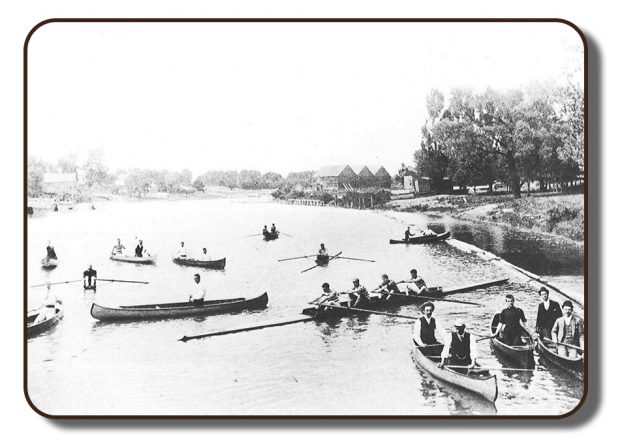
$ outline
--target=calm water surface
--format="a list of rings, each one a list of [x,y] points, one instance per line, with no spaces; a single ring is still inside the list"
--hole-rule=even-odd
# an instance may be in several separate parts
[[[78,279],[91,262],[102,278],[150,281],[150,285],[99,283],[97,293],[82,291],[80,283],[52,286],[52,294],[62,298],[66,315],[53,329],[27,341],[29,396],[37,407],[48,414],[273,415],[360,414],[409,415],[486,414],[563,414],[575,407],[582,395],[582,384],[539,366],[537,372],[498,372],[499,397],[495,405],[433,379],[412,361],[411,322],[379,315],[362,316],[334,322],[312,322],[187,342],[177,340],[187,335],[295,319],[308,301],[321,294],[320,285],[326,280],[337,290],[347,289],[356,276],[369,288],[378,285],[382,272],[397,280],[408,277],[408,269],[417,268],[430,285],[454,286],[507,276],[504,270],[446,244],[414,246],[388,245],[388,238],[401,238],[403,221],[378,213],[342,209],[286,206],[259,199],[195,201],[108,202],[99,204],[95,212],[84,208],[29,219],[28,279],[30,284]],[[176,265],[170,261],[182,239],[193,254],[205,245],[214,258],[227,256],[225,272],[200,270],[210,296],[219,298],[254,297],[267,290],[270,305],[264,310],[201,318],[129,323],[100,323],[88,313],[93,301],[108,306],[187,300],[196,269]],[[456,318],[465,318],[472,332],[486,336],[489,319],[502,304],[504,295],[510,291],[533,324],[537,302],[535,293],[526,284],[513,281],[507,286],[458,295],[453,298],[484,304],[480,307],[445,302],[437,305],[436,315],[447,326]],[[135,265],[109,261],[109,253],[118,236],[131,249],[140,237],[149,251],[158,255],[157,265]],[[315,253],[322,241],[333,255],[342,250],[344,256],[373,259],[376,263],[339,260],[300,275],[300,271],[314,264],[310,260],[276,261],[283,258]],[[48,240],[52,240],[61,264],[48,273],[39,267]],[[509,366],[484,341],[479,344],[481,363],[490,367]],[[287,235],[271,243],[251,236],[273,222]],[[583,279],[576,269],[555,271],[576,289]],[[45,296],[44,288],[30,288],[27,307],[36,308]],[[415,305],[398,309],[399,314],[418,315]],[[423,217],[409,215],[407,221],[425,223]],[[458,232],[476,231],[462,227]]]

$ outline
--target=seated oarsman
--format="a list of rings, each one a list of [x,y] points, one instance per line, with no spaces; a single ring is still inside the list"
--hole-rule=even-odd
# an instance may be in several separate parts
[[[143,256],[146,252],[146,251],[143,245],[143,241],[141,240],[139,240],[139,244],[136,246],[135,251],[135,257],[143,257]]]
[[[328,257],[329,255],[327,250],[324,244],[322,242],[320,245],[320,248],[318,252],[318,256],[324,257]]]
[[[187,258],[187,251],[184,245],[184,241],[180,241],[180,246],[177,251],[176,257],[180,259],[184,259]]]
[[[471,334],[467,332],[464,321],[457,319],[454,324],[455,330],[446,340],[441,355],[441,361],[439,365],[440,368],[445,366],[447,361],[448,365],[462,366],[473,368],[476,366],[477,351],[475,339]]]
[[[92,265],[89,265],[89,268],[83,272],[84,287],[93,288],[97,287],[96,286],[97,278],[97,271],[92,268]]]
[[[51,241],[48,241],[48,244],[46,248],[47,256],[46,256],[48,260],[51,259],[57,259],[57,254],[56,256],[55,250],[52,244],[51,245]]]
[[[415,323],[413,337],[417,344],[422,347],[431,346],[438,347],[434,349],[439,355],[442,345],[438,339],[444,340],[445,336],[445,333],[440,325],[434,317],[432,316],[435,308],[434,304],[431,302],[426,302],[420,307],[423,314]]]
[[[405,236],[404,239],[405,241],[409,241],[411,234],[410,229],[408,226],[405,232]]]
[[[505,299],[506,307],[501,312],[499,318],[499,322],[493,336],[499,336],[502,342],[508,345],[513,346],[523,345],[522,336],[522,328],[527,331],[527,327],[525,325],[526,319],[523,310],[514,306],[514,295],[508,294]]]
[[[276,234],[277,230],[275,224],[276,223],[272,223],[271,232],[271,234]]]
[[[557,351],[558,355],[570,358],[578,358],[581,354],[584,348],[584,329],[583,320],[573,313],[573,303],[567,299],[562,305],[563,316],[557,319],[552,329],[552,338],[553,342],[557,343]],[[570,348],[571,345],[578,348]],[[558,343],[567,344],[562,345]]]
[[[202,252],[198,260],[203,261],[208,261],[212,260],[211,256],[207,254],[207,249],[203,247]]]
[[[345,293],[349,295],[351,307],[367,307],[370,303],[370,296],[367,289],[361,285],[359,279],[355,278],[353,281],[353,288]]]
[[[401,292],[397,285],[394,281],[389,278],[387,274],[383,274],[381,284],[372,292],[380,292],[380,298],[383,299],[388,300],[393,293],[401,294]]]
[[[327,282],[322,284],[322,292],[321,296],[312,302],[317,305],[318,311],[322,311],[326,310],[326,307],[322,305],[335,305],[339,302],[339,298],[338,293],[330,289],[330,286]]]
[[[263,235],[264,236],[268,236],[269,234],[269,230],[267,229],[267,225],[264,225],[264,227],[262,231]]]
[[[404,280],[399,283],[405,283],[407,290],[407,294],[412,295],[417,295],[423,292],[427,287],[425,282],[417,273],[417,269],[411,269],[410,272],[411,276],[410,279]]]
[[[114,246],[112,250],[112,255],[122,255],[123,253],[123,249],[125,249],[124,245],[121,243],[121,239],[119,238]]]
[[[540,303],[538,307],[535,331],[543,338],[551,339],[552,337],[551,332],[556,320],[562,316],[562,311],[558,302],[549,299],[549,290],[545,287],[541,287],[538,293],[540,298]]]
[[[192,291],[189,296],[189,302],[194,302],[198,304],[204,303],[206,296],[206,288],[202,282],[201,284],[201,276],[197,272],[194,276],[194,280],[195,284]]]

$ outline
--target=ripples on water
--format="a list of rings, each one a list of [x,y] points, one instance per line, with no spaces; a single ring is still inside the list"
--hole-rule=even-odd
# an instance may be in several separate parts
[[[96,211],[82,210],[55,213],[29,220],[28,276],[30,284],[78,279],[91,262],[101,278],[150,281],[149,286],[99,282],[97,294],[82,291],[80,283],[54,286],[52,293],[64,299],[65,317],[50,331],[28,341],[28,395],[40,409],[50,414],[183,415],[437,415],[456,414],[545,415],[566,413],[576,406],[583,392],[579,383],[543,369],[528,374],[497,371],[500,396],[495,406],[436,380],[419,369],[412,359],[411,322],[372,314],[330,322],[311,322],[181,343],[179,337],[297,318],[307,302],[320,294],[320,284],[327,280],[335,290],[348,289],[354,276],[369,288],[377,286],[384,271],[397,280],[407,277],[409,269],[416,267],[429,285],[453,286],[506,276],[503,270],[445,244],[413,246],[388,245],[389,238],[401,238],[402,224],[381,214],[340,209],[285,206],[270,202],[206,201],[161,201],[130,203],[100,203]],[[254,297],[268,290],[270,302],[266,310],[210,317],[116,324],[96,322],[88,312],[93,301],[107,306],[187,300],[195,269],[176,265],[170,260],[182,239],[193,254],[205,245],[214,258],[227,256],[225,272],[200,270],[210,295],[217,298]],[[481,308],[446,302],[437,304],[436,316],[448,327],[457,316],[466,319],[472,332],[485,336],[494,310],[502,307],[504,294],[511,292],[534,324],[537,295],[524,284],[516,283],[453,297],[485,304]],[[157,266],[117,263],[108,259],[111,248],[118,237],[132,250],[138,236],[149,251],[159,256]],[[312,265],[312,260],[276,261],[282,258],[316,253],[319,243],[325,243],[332,254],[342,251],[344,256],[375,259],[376,263],[339,260],[300,275],[300,271]],[[39,268],[48,238],[54,243],[61,265],[49,273]],[[280,230],[293,236],[270,242],[249,235],[260,233],[262,226],[275,222]],[[502,365],[486,341],[479,344],[481,363],[495,368]],[[28,308],[36,307],[44,296],[44,288],[29,289]],[[398,309],[399,314],[418,315],[415,305]]]

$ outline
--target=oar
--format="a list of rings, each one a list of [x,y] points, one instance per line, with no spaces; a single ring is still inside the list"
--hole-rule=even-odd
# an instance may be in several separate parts
[[[50,283],[39,284],[31,286],[31,288],[46,286],[50,285],[66,284],[71,283],[82,282],[83,280],[84,279],[81,279],[77,280],[66,281]]]
[[[515,371],[527,371],[529,372],[539,370],[537,369],[532,369],[514,368],[494,367],[490,367],[492,368],[486,367],[478,366],[471,368],[467,366],[449,365],[445,365],[446,368],[457,369],[483,370],[492,370]]]
[[[251,237],[264,235],[262,233],[260,234],[255,234],[244,236],[245,237]]]
[[[544,340],[552,343],[558,345],[566,346],[567,347],[572,348],[581,352],[584,352],[584,349],[580,348],[580,347],[569,344],[554,341],[548,338],[543,338]]]
[[[287,325],[298,323],[307,322],[315,319],[313,317],[307,317],[305,318],[292,320],[256,326],[242,328],[223,331],[203,334],[199,335],[191,336],[185,336],[177,341],[186,342],[190,340],[205,338],[230,334],[242,332],[262,329],[272,327],[282,326]]]
[[[282,234],[287,236],[291,238],[293,238],[293,236],[289,234],[283,232],[279,232]]]
[[[354,307],[343,307],[334,305],[326,304],[317,304],[320,306],[339,309],[344,310],[355,311],[364,313],[384,315],[392,317],[409,319],[413,320],[417,320],[419,317],[415,317],[390,313],[386,312],[382,312],[362,309]]]
[[[131,283],[148,284],[151,282],[141,281],[124,280],[116,279],[96,279],[99,281],[116,282]]]
[[[363,259],[358,258],[342,257],[338,257],[341,259],[355,260],[359,261],[374,262],[375,262],[375,260]]]
[[[439,298],[430,297],[423,295],[424,294],[420,295],[411,296],[407,294],[401,293],[389,293],[389,295],[397,296],[410,297],[416,297],[423,298],[429,300],[435,300],[449,302],[458,303],[477,306],[483,306],[480,304],[453,299]]]
[[[303,273],[318,267],[318,266],[322,266],[317,264],[302,271],[300,272]],[[331,260],[337,257],[341,254],[342,254],[342,251],[337,254],[328,258]]]
[[[314,257],[314,255],[306,255],[302,256],[289,258],[281,259],[278,260],[279,262],[284,261],[299,259],[305,258]]]

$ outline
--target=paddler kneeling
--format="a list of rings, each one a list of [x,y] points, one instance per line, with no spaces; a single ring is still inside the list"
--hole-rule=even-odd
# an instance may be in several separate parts
[[[472,335],[465,330],[465,323],[461,319],[457,319],[454,324],[456,331],[452,332],[448,342],[445,343],[441,356],[441,361],[438,367],[443,368],[446,364],[446,360],[449,359],[448,365],[466,367],[471,370],[476,366],[477,352],[476,343]]]
[[[195,284],[193,289],[189,296],[189,302],[193,302],[198,305],[204,303],[206,296],[206,287],[201,282],[201,278],[200,274],[196,273],[194,277]]]

